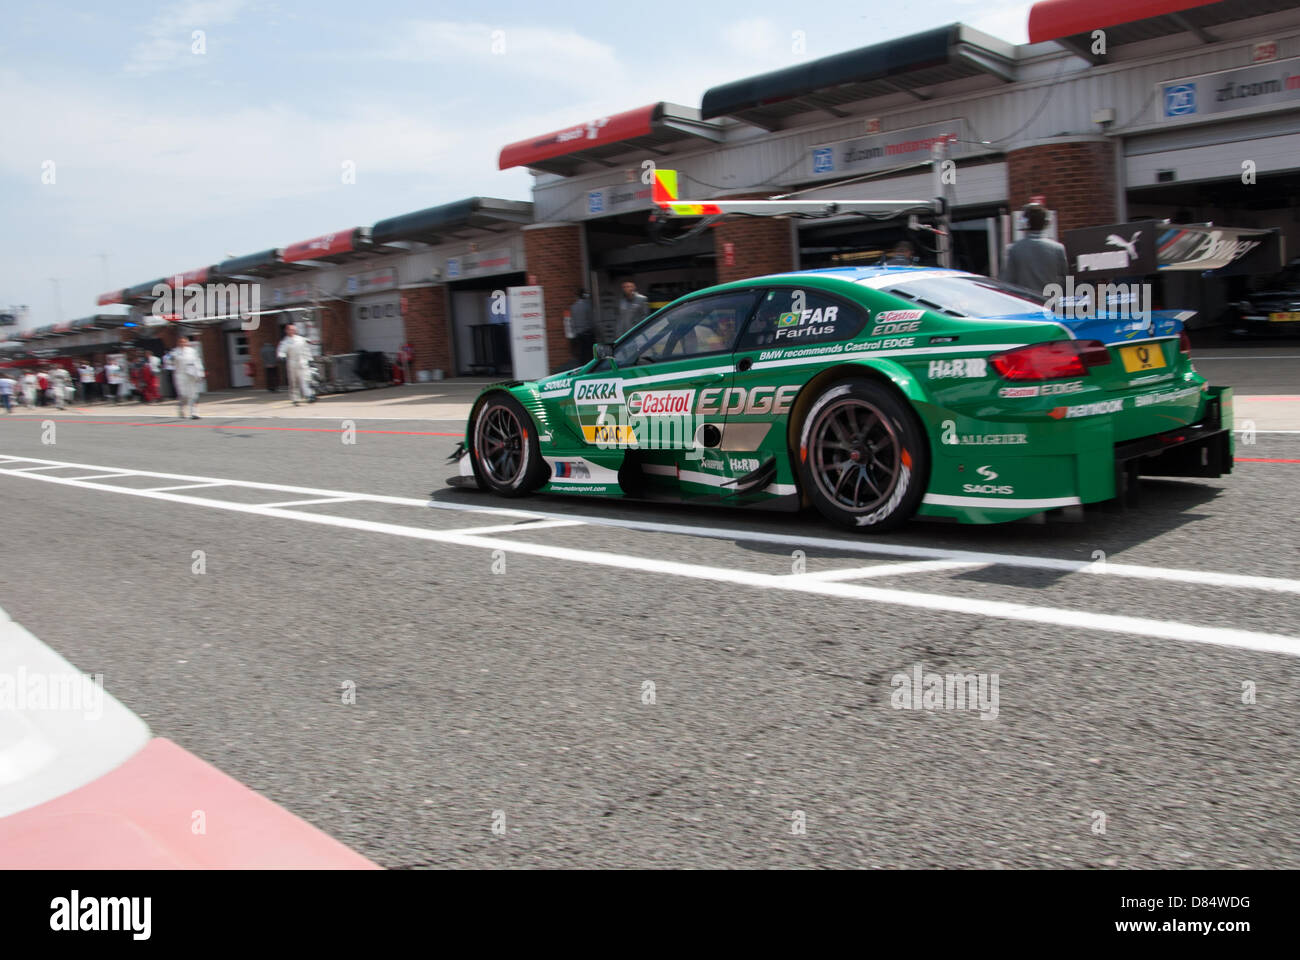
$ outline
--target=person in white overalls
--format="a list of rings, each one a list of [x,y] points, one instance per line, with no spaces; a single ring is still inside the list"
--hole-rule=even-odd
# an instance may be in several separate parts
[[[277,356],[285,361],[291,400],[295,406],[302,400],[315,403],[316,399],[311,386],[311,346],[306,338],[298,334],[296,324],[288,324],[285,330],[285,335],[277,349]]]
[[[193,347],[188,337],[181,336],[173,355],[175,367],[174,376],[179,405],[179,416],[184,419],[188,408],[190,419],[198,419],[197,408],[197,399],[200,381],[205,377],[205,371],[197,350]]]

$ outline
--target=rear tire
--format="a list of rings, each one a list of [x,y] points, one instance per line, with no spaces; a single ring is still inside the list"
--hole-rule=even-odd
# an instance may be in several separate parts
[[[928,439],[916,415],[901,397],[885,386],[868,379],[850,379],[831,384],[814,401],[801,424],[795,458],[803,488],[822,515],[841,526],[863,532],[874,533],[894,529],[911,518],[921,503],[928,480],[930,459]]]
[[[507,393],[496,392],[484,399],[474,414],[471,436],[471,463],[479,486],[504,497],[519,497],[535,491],[547,480],[548,469],[541,455],[535,425],[521,404]]]

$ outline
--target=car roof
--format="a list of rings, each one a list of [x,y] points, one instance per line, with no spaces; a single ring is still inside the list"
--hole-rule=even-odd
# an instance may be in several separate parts
[[[928,266],[876,265],[821,268],[772,274],[751,279],[761,281],[784,280],[796,281],[805,278],[820,278],[838,280],[853,283],[860,283],[890,279],[904,280],[910,275],[941,276],[976,276],[966,271]]]

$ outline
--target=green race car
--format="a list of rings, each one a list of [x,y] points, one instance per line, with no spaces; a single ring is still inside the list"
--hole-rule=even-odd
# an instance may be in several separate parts
[[[1051,512],[1080,513],[1082,505],[1132,496],[1138,475],[1217,477],[1232,471],[1231,389],[1210,386],[1193,368],[1181,315],[1158,311],[1139,318],[1061,319],[1030,292],[961,271],[912,267],[855,267],[793,272],[719,285],[690,295],[657,311],[584,366],[536,381],[499,383],[484,390],[472,406],[454,485],[474,485],[507,497],[540,492],[797,510],[810,504],[834,522],[863,531],[884,531],[915,516],[978,523],[1003,522]]]

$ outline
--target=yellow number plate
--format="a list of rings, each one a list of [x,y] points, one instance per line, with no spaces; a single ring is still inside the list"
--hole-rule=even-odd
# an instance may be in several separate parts
[[[1270,322],[1300,322],[1300,313],[1294,312],[1276,312],[1268,314]]]
[[[1167,367],[1161,346],[1154,344],[1138,344],[1121,347],[1120,353],[1126,372],[1131,373]]]

